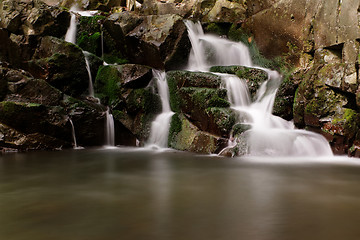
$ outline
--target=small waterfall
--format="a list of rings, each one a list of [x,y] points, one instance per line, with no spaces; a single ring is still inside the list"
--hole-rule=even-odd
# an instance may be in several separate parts
[[[175,114],[171,110],[169,102],[169,92],[167,83],[166,78],[166,73],[157,70],[153,70],[153,74],[156,82],[162,105],[162,113],[159,114],[152,123],[151,126],[150,136],[146,145],[146,146],[151,147],[155,146],[153,147],[167,148],[168,144],[168,137],[170,125],[171,117]]]
[[[232,65],[236,65],[257,68],[266,71],[268,75],[268,80],[263,83],[258,90],[256,100],[252,103],[249,91],[244,80],[240,79],[236,76],[229,74],[220,74],[228,93],[228,98],[231,104],[231,108],[239,112],[241,117],[238,121],[243,124],[250,125],[251,129],[243,133],[247,141],[248,151],[249,155],[270,156],[333,156],[332,151],[327,141],[322,135],[308,131],[295,129],[294,124],[272,114],[274,102],[278,88],[282,82],[282,78],[278,72],[255,66],[252,63],[248,48],[242,43],[237,43],[218,37],[204,33],[201,27],[200,23],[193,23],[189,21],[185,21],[188,31],[190,40],[192,44],[192,50],[189,59],[189,70],[206,71],[212,66],[217,65],[223,66]],[[233,138],[228,144],[234,145]]]
[[[105,131],[105,140],[106,146],[110,146],[111,147],[115,146],[115,129],[113,116],[110,112],[109,107],[106,112],[106,116]]]
[[[200,23],[194,23],[188,20],[184,22],[187,27],[188,33],[192,47],[190,54],[188,66],[188,70],[203,71],[208,71],[211,66],[228,66],[233,65],[252,66],[252,62],[250,54],[248,49],[246,45],[240,42],[233,42],[226,39],[221,38],[217,36],[209,34],[204,34],[202,27]]]
[[[65,41],[75,44],[76,44],[76,33],[77,29],[76,16],[75,12],[77,12],[78,8],[76,6],[72,6],[70,9],[71,18],[69,27],[66,33],[65,37]]]
[[[88,73],[89,79],[89,96],[93,98],[94,98],[94,92],[92,76],[91,71],[90,64],[88,58],[90,54],[89,52],[85,51],[83,51],[85,58],[86,68]]]
[[[75,44],[76,44],[77,23],[76,20],[76,14],[78,14],[82,16],[91,16],[95,15],[98,11],[79,11],[79,8],[75,5],[73,5],[70,9],[71,18],[69,27],[66,33],[65,37],[65,41]]]
[[[74,146],[73,148],[76,149],[82,149],[82,147],[79,147],[77,144],[76,136],[75,132],[75,128],[72,120],[69,118],[69,121],[71,125],[72,129],[72,134]]]

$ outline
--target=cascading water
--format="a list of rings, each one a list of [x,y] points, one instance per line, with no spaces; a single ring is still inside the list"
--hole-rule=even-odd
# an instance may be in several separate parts
[[[72,129],[72,134],[74,145],[74,149],[77,149],[78,147],[76,138],[75,129],[74,125],[71,119],[69,117],[69,121],[71,125]]]
[[[294,124],[272,114],[272,110],[277,90],[281,83],[282,79],[278,72],[263,68],[253,66],[248,48],[242,43],[238,43],[210,35],[204,33],[200,24],[189,21],[185,21],[188,31],[192,47],[189,59],[189,70],[208,71],[210,67],[216,65],[220,66],[235,65],[257,68],[266,71],[268,75],[268,80],[264,82],[258,90],[257,97],[254,102],[251,101],[249,91],[244,80],[238,78],[237,76],[228,74],[219,74],[225,84],[228,94],[228,98],[233,109],[239,112],[240,117],[239,123],[248,125],[252,128],[244,133],[247,143],[249,155],[257,155],[266,156],[270,155],[283,156],[333,156],[331,149],[325,138],[319,134],[303,130],[295,129]]]
[[[166,73],[157,70],[153,70],[153,75],[157,85],[159,95],[160,95],[162,106],[162,113],[158,115],[152,123],[151,126],[150,136],[146,145],[148,147],[153,147],[166,148],[168,145],[168,136],[170,125],[170,120],[174,113],[171,110],[169,102],[169,92],[167,83],[166,78]]]
[[[107,109],[106,114],[105,132],[105,138],[106,146],[111,147],[115,146],[115,129],[113,115],[111,114],[109,109]]]
[[[76,14],[78,14],[82,16],[91,16],[95,15],[98,11],[79,11],[79,8],[75,5],[73,5],[70,9],[71,18],[69,27],[66,33],[65,37],[65,41],[70,42],[74,44],[76,44],[76,35],[77,29]]]

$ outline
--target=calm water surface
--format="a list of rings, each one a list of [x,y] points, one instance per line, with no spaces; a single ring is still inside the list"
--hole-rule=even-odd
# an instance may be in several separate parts
[[[229,159],[210,156],[202,156],[176,152],[167,152],[131,151],[127,149],[111,150],[86,150],[0,155],[0,240],[11,240],[188,240],[323,240],[356,240],[360,239],[360,167],[355,160],[347,159],[329,160],[289,159]]]

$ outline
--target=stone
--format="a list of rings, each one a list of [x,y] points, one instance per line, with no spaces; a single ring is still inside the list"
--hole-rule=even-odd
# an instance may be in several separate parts
[[[202,153],[206,154],[217,153],[226,145],[226,140],[217,136],[201,131],[189,121],[182,115],[179,115],[179,119],[181,123],[180,131],[176,132],[173,132],[169,139],[169,146],[177,150],[194,152],[197,153]]]
[[[48,36],[42,38],[40,45],[37,49],[31,61],[29,61],[29,72],[36,78],[44,79],[45,80],[54,87],[67,94],[73,96],[79,96],[88,89],[89,79],[88,73],[86,69],[85,57],[81,49],[75,45],[54,37]]]
[[[142,23],[126,35],[126,40],[129,56],[129,60],[134,63],[150,66],[154,68],[170,70],[171,69],[179,69],[186,65],[190,49],[190,43],[187,34],[186,28],[180,16],[174,15],[152,15],[145,17]]]

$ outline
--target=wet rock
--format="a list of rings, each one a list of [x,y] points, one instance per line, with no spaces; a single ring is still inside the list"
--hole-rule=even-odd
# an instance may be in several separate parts
[[[48,36],[43,38],[32,59],[29,63],[29,72],[36,78],[44,79],[50,84],[61,91],[72,96],[78,96],[87,91],[89,78],[86,68],[85,59],[84,55],[81,49],[75,45],[53,37]]]
[[[189,120],[201,130],[219,136],[227,137],[231,130],[232,126],[235,122],[235,115],[231,110],[227,109],[230,105],[226,99],[226,90],[224,89],[191,88],[184,87],[179,90],[179,93],[181,100],[180,106],[181,112],[185,114]]]
[[[154,119],[161,111],[161,102],[159,96],[154,94],[150,88],[143,88],[139,89],[135,89],[131,90],[128,94],[123,95],[123,103],[119,103],[114,109],[114,118],[121,122],[127,128],[140,140],[142,144],[148,139],[150,132],[151,123]]]
[[[181,17],[176,15],[154,15],[150,16],[146,16],[141,24],[138,26],[126,36],[126,43],[128,48],[129,58],[131,62],[150,66],[159,69],[178,69],[185,65],[187,62],[188,55],[190,51],[190,45],[186,29]]]
[[[204,21],[215,22],[237,22],[241,19],[245,19],[246,15],[246,8],[241,4],[233,1],[221,0],[219,1],[215,1],[215,3],[212,9],[203,18]]]
[[[0,141],[0,149],[5,152],[13,151],[18,151],[41,150],[60,150],[63,148],[67,148],[71,147],[71,143],[66,141],[49,136],[44,134],[38,133],[27,134],[18,131],[5,125],[0,123],[0,133],[3,137]]]
[[[146,66],[133,64],[126,64],[122,65],[109,65],[100,67],[95,82],[95,91],[99,96],[103,103],[107,103],[105,102],[114,103],[119,98],[126,89],[123,88],[143,88],[148,85],[152,78],[152,72],[151,68]]]
[[[226,140],[217,136],[201,131],[194,125],[182,115],[178,115],[178,120],[175,120],[177,127],[172,126],[171,128],[178,130],[176,131],[172,131],[169,137],[169,146],[175,149],[183,151],[187,151],[199,153],[207,153],[205,154],[214,153],[218,153],[226,144]],[[173,119],[171,125],[174,125],[174,121]]]
[[[32,103],[22,103],[5,101],[0,103],[0,123],[4,124],[16,130],[25,134],[32,134],[39,133],[43,134],[66,141],[71,141],[71,130],[66,113],[62,107],[56,106],[46,106],[38,104]]]

